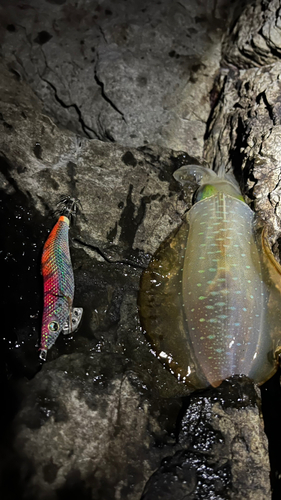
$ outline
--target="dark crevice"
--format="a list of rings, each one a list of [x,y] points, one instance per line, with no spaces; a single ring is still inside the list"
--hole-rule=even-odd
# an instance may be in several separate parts
[[[107,43],[108,43],[104,32],[101,26],[99,25],[98,27],[101,34],[106,44]]]
[[[255,55],[254,51],[252,56],[251,56],[247,54],[243,48],[239,47],[238,43],[237,45],[237,49],[242,58],[244,58],[247,62],[247,68],[251,69],[252,68],[260,67],[263,65],[259,62],[260,61],[255,59]],[[239,66],[236,66],[240,69],[243,69]]]
[[[116,262],[112,260],[103,252],[97,246],[89,244],[77,238],[73,238],[73,242],[74,242],[82,246],[82,247],[86,247],[94,251],[103,258],[106,262],[110,263],[114,263]]]
[[[58,95],[56,87],[49,81],[41,76],[41,79],[51,87],[54,92],[54,96],[57,101],[62,107],[66,109],[70,108],[74,108],[77,113],[79,122],[85,135],[90,139],[92,139],[92,137],[89,133],[88,131],[92,132],[97,139],[102,140],[102,139],[97,133],[95,130],[86,125],[82,117],[82,114],[79,108],[76,104],[68,104],[70,105],[65,104],[62,100]]]
[[[112,108],[121,116],[125,123],[126,123],[126,120],[124,115],[113,102],[107,95],[105,92],[104,88],[104,84],[99,78],[97,74],[97,70],[95,67],[94,76],[95,80],[98,86],[99,86],[101,90],[101,94],[104,100],[108,103],[109,103]]]
[[[104,133],[104,138],[108,140],[108,142],[110,142],[114,143],[115,141],[115,140],[108,130],[105,130]]]
[[[279,500],[281,497],[280,464],[280,454],[281,438],[279,430],[280,426],[281,402],[280,377],[280,367],[278,372],[268,381],[261,387],[262,405],[262,410],[265,427],[265,432],[268,438],[269,446],[269,455],[271,470],[271,482],[273,493],[272,500]]]
[[[278,23],[280,16],[281,12],[281,8],[280,7],[276,10],[275,15],[275,26],[278,27],[279,30]]]
[[[62,100],[58,95],[57,90],[54,84],[53,84],[45,78],[39,73],[40,78],[52,88],[54,92],[55,98],[60,105],[64,108],[67,109],[73,107],[75,110],[78,116],[78,120],[85,135],[90,139],[92,139],[92,138],[88,131],[92,132],[94,135],[96,139],[103,141],[103,137],[99,136],[99,135],[95,130],[90,127],[86,125],[82,117],[82,114],[79,108],[76,104],[68,104],[70,105],[65,104]],[[42,47],[41,46],[41,51],[44,59],[46,68],[47,68],[51,71],[53,71],[49,68],[46,55]]]
[[[238,115],[237,125],[234,131],[233,125],[231,128],[236,135],[236,139],[233,147],[231,148],[229,156],[233,167],[233,173],[236,178],[241,181],[239,183],[243,193],[246,189],[246,180],[251,174],[252,162],[247,161],[242,172],[242,165],[245,158],[245,154],[244,151],[246,147],[249,134],[247,130],[246,126],[242,118]],[[247,194],[251,199],[251,194],[248,190]]]
[[[106,141],[114,143],[115,141],[114,137],[113,137],[109,131],[105,128],[101,118],[101,113],[99,113],[97,117],[97,124],[101,135]]]
[[[280,50],[279,50],[271,45],[271,47],[268,43],[268,41],[266,37],[265,37],[261,28],[258,32],[258,34],[262,37],[268,48],[271,54],[279,60],[281,55]],[[268,58],[268,56],[264,57],[261,56],[262,61],[263,59],[264,65],[268,64],[267,60]]]
[[[256,100],[257,104],[260,104],[261,100],[262,100],[268,112],[270,119],[273,123],[273,125],[276,125],[277,123],[276,117],[274,113],[273,108],[269,103],[267,99],[266,92],[264,91],[257,95]]]
[[[104,259],[107,263],[112,264],[117,264],[128,265],[133,267],[137,269],[144,269],[147,267],[147,263],[141,264],[136,263],[129,259],[120,260],[116,260],[112,258],[108,257],[108,255],[98,247],[94,245],[92,245],[83,241],[78,238],[73,238],[72,241],[77,244],[83,247],[86,247],[94,251]]]
[[[213,88],[210,93],[210,97],[211,105],[212,106],[211,111],[206,123],[206,128],[204,136],[204,141],[207,141],[212,132],[212,124],[215,111],[218,104],[221,103],[221,99],[224,93],[227,79],[227,77],[225,77],[222,84],[220,89],[218,88],[218,84],[216,81]]]

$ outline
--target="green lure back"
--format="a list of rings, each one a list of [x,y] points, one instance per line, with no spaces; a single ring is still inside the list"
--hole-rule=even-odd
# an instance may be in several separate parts
[[[235,374],[244,374],[258,383],[262,383],[272,376],[277,368],[277,356],[281,342],[281,269],[270,250],[265,231],[256,230],[255,215],[243,200],[239,187],[232,176],[220,176],[206,168],[192,165],[183,167],[173,174],[183,186],[194,174],[201,184],[195,195],[195,203],[187,214],[180,228],[161,245],[142,277],[139,298],[140,314],[143,326],[158,357],[178,379],[194,389],[203,388],[210,384],[216,387],[225,379]]]

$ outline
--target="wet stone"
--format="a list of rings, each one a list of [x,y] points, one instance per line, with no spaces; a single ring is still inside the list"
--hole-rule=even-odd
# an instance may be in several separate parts
[[[190,206],[196,183],[192,182],[184,195],[172,176],[175,169],[186,163],[202,163],[202,156],[217,169],[222,163],[233,169],[261,215],[278,229],[280,156],[280,89],[278,84],[280,73],[278,31],[269,27],[278,12],[277,1],[260,1],[246,9],[232,27],[223,49],[224,58],[232,67],[221,68],[221,41],[231,17],[229,2],[180,2],[142,3],[134,2],[98,4],[89,16],[89,1],[76,4],[63,0],[29,1],[27,5],[12,1],[5,8],[5,19],[1,31],[5,61],[1,63],[0,100],[1,234],[9,235],[0,254],[4,311],[0,355],[1,392],[0,433],[1,500],[52,500],[136,500],[142,499],[270,500],[268,449],[260,410],[259,395],[251,383],[242,378],[225,381],[220,388],[191,395],[156,359],[140,328],[137,305],[140,274],[161,242],[180,225],[184,212]],[[80,198],[83,209],[70,233],[71,250],[76,286],[75,305],[84,307],[84,318],[77,334],[58,339],[43,367],[37,360],[42,308],[41,251],[54,222],[52,214],[61,193]],[[279,412],[271,439],[279,442]],[[252,46],[247,45],[248,21],[256,16],[251,26]],[[277,464],[271,476],[278,477]]]
[[[184,450],[179,451],[172,457],[167,457],[147,483],[141,500],[159,499],[172,500],[177,494],[179,498],[204,500],[209,499],[224,500],[228,499],[259,500],[267,500],[270,496],[269,469],[267,442],[261,426],[259,393],[250,380],[245,377],[237,376],[223,382],[219,388],[205,391],[200,395],[196,394],[192,395],[181,420],[178,442]]]
[[[230,497],[225,496],[231,478],[230,465],[227,461],[221,468],[216,464],[212,463],[212,459],[208,461],[205,456],[199,456],[193,453],[178,452],[173,458],[164,460],[161,466],[151,478],[148,483],[140,500],[171,500],[175,498],[193,499],[204,500],[208,498],[215,500],[223,500]]]
[[[174,406],[149,391],[133,371],[125,372],[120,362],[121,373],[117,375],[117,370],[113,368],[114,376],[103,368],[104,356],[100,353],[90,355],[76,354],[61,357],[45,365],[35,378],[20,387],[21,407],[12,425],[14,440],[13,454],[7,460],[4,470],[14,472],[14,485],[10,488],[13,495],[17,486],[22,487],[22,477],[25,476],[24,493],[29,500],[57,499],[59,495],[66,495],[71,485],[76,494],[82,495],[86,491],[90,498],[94,498],[98,490],[100,499],[115,499],[114,490],[119,490],[122,498],[134,499],[140,497],[145,483],[164,455],[163,445],[155,448],[155,440],[163,444],[166,440],[165,452],[175,446],[175,440],[171,434],[180,405],[174,402]],[[120,361],[113,355],[107,357],[106,365],[111,368]],[[32,421],[37,413],[37,424]],[[169,432],[171,439],[166,439]]]

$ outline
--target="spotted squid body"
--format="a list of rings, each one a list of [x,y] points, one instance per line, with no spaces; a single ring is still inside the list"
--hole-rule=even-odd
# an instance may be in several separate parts
[[[281,342],[281,269],[270,249],[265,230],[258,229],[254,214],[244,201],[234,178],[230,175],[220,176],[208,169],[198,166],[185,166],[175,172],[174,177],[184,186],[193,174],[201,184],[195,195],[195,203],[187,214],[181,227],[161,245],[142,277],[139,299],[140,314],[143,326],[159,359],[182,381],[192,388],[203,388],[210,384],[216,387],[226,378],[235,374],[244,374],[258,383],[262,383],[272,376],[277,368]]]

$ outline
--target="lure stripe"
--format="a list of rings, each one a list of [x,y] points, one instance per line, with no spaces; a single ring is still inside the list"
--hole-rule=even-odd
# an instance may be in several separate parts
[[[54,343],[71,313],[74,294],[74,278],[69,249],[69,219],[61,215],[51,232],[44,246],[41,263],[44,285],[44,307],[42,323],[41,342],[41,350],[48,350]],[[59,325],[55,331],[50,331],[50,326],[54,321]]]

